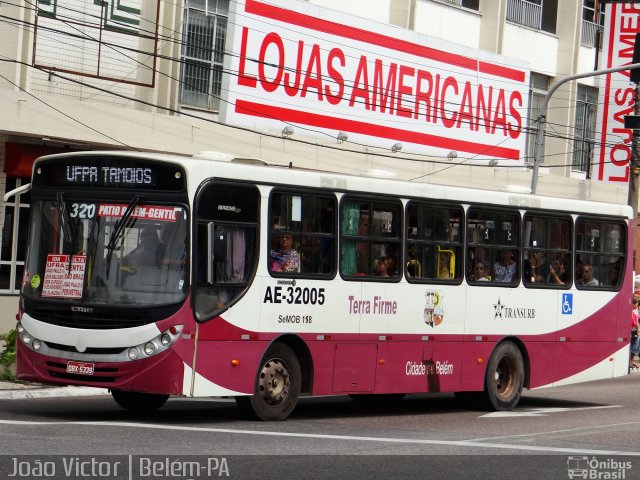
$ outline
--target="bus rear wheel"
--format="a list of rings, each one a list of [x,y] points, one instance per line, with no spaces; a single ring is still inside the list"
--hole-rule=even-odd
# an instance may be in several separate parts
[[[169,395],[145,393],[133,392],[117,390],[112,390],[111,393],[113,398],[119,406],[127,410],[135,412],[150,412],[159,409],[168,400]]]
[[[285,420],[295,408],[300,394],[301,382],[301,370],[299,362],[293,350],[284,344],[276,344],[269,348],[262,361],[257,376],[253,396],[236,397],[236,402],[241,409],[252,416],[264,421],[278,421]]]
[[[485,406],[493,410],[500,411],[505,411],[512,410],[516,406],[520,399],[524,381],[524,363],[521,352],[514,343],[507,341],[498,345],[491,357],[488,364],[485,380],[485,390],[483,398]]]

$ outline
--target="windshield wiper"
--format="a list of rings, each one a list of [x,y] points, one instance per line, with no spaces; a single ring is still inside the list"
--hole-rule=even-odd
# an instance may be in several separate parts
[[[71,251],[69,256],[68,267],[68,274],[72,273],[71,272],[71,269],[72,261],[76,247],[77,242],[76,235],[76,228],[78,223],[77,220],[72,222],[73,224],[71,227]]]
[[[132,215],[135,208],[143,198],[142,195],[136,194],[133,197],[122,216],[115,224],[108,243],[105,248],[108,250],[106,262],[106,278],[109,277],[110,266],[113,252],[116,248],[116,245],[119,239],[125,230],[132,222]]]
[[[72,220],[69,211],[67,210],[63,192],[57,192],[56,195],[56,201],[52,204],[57,208],[61,223],[63,234],[63,241],[71,242],[73,235]]]

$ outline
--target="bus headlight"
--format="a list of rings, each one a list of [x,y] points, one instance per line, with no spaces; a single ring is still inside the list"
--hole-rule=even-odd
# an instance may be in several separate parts
[[[165,351],[171,347],[179,337],[182,331],[183,327],[182,325],[176,325],[169,328],[145,343],[130,347],[128,350],[128,355],[129,361],[156,355]]]
[[[40,350],[42,347],[42,342],[38,339],[33,337],[24,327],[20,321],[16,325],[16,331],[21,342],[30,349],[36,351]]]
[[[156,349],[154,343],[152,342],[147,342],[144,346],[144,353],[148,356],[150,356],[154,354]]]

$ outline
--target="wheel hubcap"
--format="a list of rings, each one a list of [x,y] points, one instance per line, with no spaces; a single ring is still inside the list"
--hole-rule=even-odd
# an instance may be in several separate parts
[[[280,359],[272,359],[265,364],[261,370],[259,386],[262,397],[265,402],[270,405],[276,405],[282,402],[288,395],[290,388],[290,376],[286,366]]]
[[[495,373],[496,389],[499,396],[503,398],[507,398],[511,396],[515,389],[515,377],[514,373],[515,369],[512,359],[505,357],[499,363]]]

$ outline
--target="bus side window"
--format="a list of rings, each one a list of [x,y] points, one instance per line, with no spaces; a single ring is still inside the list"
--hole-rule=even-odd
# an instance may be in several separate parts
[[[269,273],[275,276],[320,276],[327,277],[335,272],[336,233],[336,220],[335,216],[337,209],[335,197],[324,192],[316,193],[282,191],[274,190],[271,195],[270,204],[270,243],[268,247],[269,260],[267,265]]]
[[[383,278],[396,281],[403,272],[397,266],[402,264],[402,249],[401,234],[402,206],[400,202],[394,199],[380,199],[345,197],[341,204],[341,232],[342,237],[340,266],[341,274],[354,280],[358,280],[363,277],[379,280]]]
[[[406,212],[408,226],[407,231],[407,254],[405,264],[407,278],[411,281],[446,282],[453,282],[460,281],[463,275],[462,255],[461,220],[463,216],[462,207],[454,205],[433,205],[416,202],[409,202]]]
[[[523,282],[527,288],[566,288],[570,287],[573,268],[571,263],[572,231],[572,220],[567,215],[563,217],[546,213],[531,213],[527,212],[524,217],[523,242],[524,247]]]
[[[476,207],[470,207],[467,216],[467,252],[466,256],[467,262],[466,272],[469,283],[476,285],[488,285],[489,277],[492,283],[500,283],[506,286],[516,286],[519,281],[521,270],[519,244],[520,220],[519,213],[500,209],[487,209]],[[474,271],[478,264],[482,265],[484,272],[482,277]]]
[[[626,227],[624,223],[600,219],[584,218],[580,216],[576,222],[576,284],[578,288],[616,290],[620,288],[626,263],[625,252]]]

